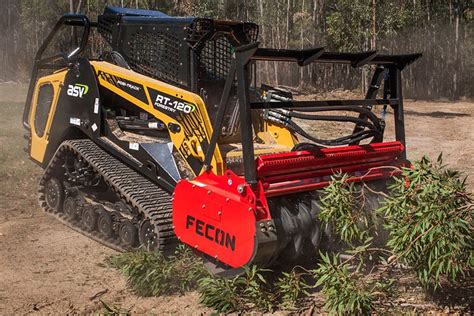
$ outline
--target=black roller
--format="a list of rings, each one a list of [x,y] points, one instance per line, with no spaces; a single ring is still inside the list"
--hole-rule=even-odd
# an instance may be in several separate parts
[[[133,248],[137,246],[139,241],[138,234],[138,230],[133,223],[132,223],[128,220],[124,220],[120,223],[119,230],[119,235],[120,241],[129,247]]]
[[[104,237],[109,238],[114,236],[113,223],[112,217],[108,212],[101,208],[99,212],[98,221],[98,230]]]
[[[149,220],[146,220],[141,223],[139,231],[139,239],[142,246],[146,249],[150,251],[156,250],[159,249],[159,241],[158,236],[155,231],[155,227],[151,224]]]
[[[98,214],[95,207],[91,205],[88,205],[84,207],[82,214],[82,223],[87,231],[93,231],[97,229],[98,219]]]
[[[79,216],[77,199],[73,196],[69,196],[65,198],[63,206],[63,211],[67,218],[72,221],[76,221],[77,220]]]
[[[49,207],[57,211],[62,211],[64,199],[65,193],[64,195],[64,190],[62,184],[58,179],[53,177],[48,180],[45,187],[45,199],[48,206]]]

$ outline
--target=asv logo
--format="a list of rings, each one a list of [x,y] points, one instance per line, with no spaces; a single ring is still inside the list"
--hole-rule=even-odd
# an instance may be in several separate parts
[[[77,97],[81,98],[88,93],[88,86],[83,84],[76,84],[74,85],[68,85],[67,94],[68,95],[73,97]]]

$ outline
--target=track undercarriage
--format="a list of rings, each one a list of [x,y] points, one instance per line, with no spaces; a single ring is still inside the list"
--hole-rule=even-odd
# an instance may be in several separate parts
[[[171,198],[169,194],[101,149],[90,140],[72,140],[63,143],[46,170],[40,182],[40,203],[44,211],[53,215],[67,225],[84,234],[110,247],[120,251],[135,249],[141,245],[147,249],[167,252],[174,249],[176,241],[171,222]]]

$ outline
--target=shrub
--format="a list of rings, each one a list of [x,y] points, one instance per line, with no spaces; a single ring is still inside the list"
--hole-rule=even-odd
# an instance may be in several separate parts
[[[227,312],[247,310],[253,308],[263,311],[270,311],[273,307],[273,301],[275,297],[267,288],[267,283],[262,274],[264,272],[269,272],[269,270],[258,269],[255,265],[250,268],[246,268],[244,275],[235,277],[230,279],[216,278],[210,276],[202,278],[199,282],[199,290],[201,299],[201,303],[208,307],[212,308],[219,312]]]
[[[465,179],[461,179],[460,173],[449,169],[443,166],[441,154],[435,163],[426,157],[415,163],[413,168],[403,168],[402,177],[396,179],[389,189],[391,193],[385,200],[384,205],[377,211],[384,215],[389,236],[388,246],[394,253],[394,258],[405,262],[413,268],[422,284],[439,286],[441,276],[448,276],[453,280],[464,271],[474,268],[474,256],[473,247],[474,243],[473,224],[474,206],[471,198],[466,189]]]
[[[281,304],[280,305],[284,308],[294,308],[298,300],[309,295],[308,290],[312,287],[306,283],[306,281],[302,278],[307,274],[297,272],[295,267],[289,272],[282,272],[275,285],[280,297]]]
[[[321,253],[321,261],[318,268],[314,271],[317,286],[322,286],[321,290],[325,297],[324,309],[332,314],[368,314],[373,308],[373,301],[374,297],[372,288],[369,288],[367,283],[363,280],[363,276],[358,269],[350,273],[351,266],[347,263],[341,262],[338,254],[331,255]]]
[[[208,276],[199,280],[199,285],[200,299],[201,303],[208,307],[215,309],[216,311],[225,313],[244,309],[245,305],[242,298],[236,295],[236,290],[244,287],[244,279],[238,276],[233,278],[226,279],[226,278],[219,279]]]
[[[166,258],[159,252],[148,252],[140,250],[135,252],[128,252],[109,258],[109,263],[114,267],[120,270],[127,278],[127,282],[133,289],[137,295],[144,296],[158,296],[166,294],[182,293],[191,290],[196,289],[198,285],[198,280],[207,274],[203,268],[202,263],[192,252],[190,249],[181,244],[177,249],[174,255]]]
[[[384,218],[385,226],[389,233],[388,248],[371,248],[374,239],[371,235],[377,219],[368,207],[363,189],[347,181],[348,175],[336,175],[329,186],[322,190],[320,220],[328,225],[332,225],[336,234],[346,243],[345,255],[322,253],[318,268],[309,273],[326,298],[324,308],[331,314],[368,314],[374,309],[375,299],[386,291],[391,282],[377,281],[381,277],[373,278],[376,266],[370,266],[374,254],[388,253],[391,257],[382,259],[385,265],[383,270],[400,261],[412,267],[424,285],[439,285],[442,276],[449,276],[454,280],[460,274],[474,267],[473,217],[474,209],[472,199],[460,174],[445,167],[440,157],[436,163],[424,158],[414,164],[414,168],[404,168],[400,177],[394,179],[393,184],[389,186],[390,193],[376,213]],[[146,296],[179,293],[195,289],[199,290],[201,303],[219,312],[248,311],[253,309],[265,312],[274,310],[274,303],[284,308],[294,308],[298,301],[309,294],[310,285],[305,281],[308,271],[300,272],[295,269],[272,277],[275,282],[268,281],[268,271],[253,266],[246,269],[244,274],[230,279],[214,278],[204,271],[201,263],[187,247],[181,246],[173,257],[165,259],[161,254],[140,251],[112,257],[109,262],[125,274],[129,283],[138,295]]]
[[[365,206],[365,196],[363,190],[356,189],[355,184],[347,181],[348,175],[343,175],[339,174],[331,177],[331,183],[321,190],[321,207],[319,215],[319,219],[327,225],[332,225],[337,236],[343,241],[350,244],[363,240],[369,236],[369,230],[373,225],[372,216]]]

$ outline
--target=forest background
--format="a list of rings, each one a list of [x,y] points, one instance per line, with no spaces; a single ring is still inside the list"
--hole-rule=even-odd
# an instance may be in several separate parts
[[[91,20],[96,20],[106,5],[159,10],[171,15],[207,17],[255,22],[260,25],[259,39],[261,47],[290,48],[298,49],[325,46],[328,51],[354,52],[372,50],[390,54],[420,52],[424,57],[404,72],[405,96],[409,98],[447,100],[470,99],[474,98],[474,0],[468,0],[294,0],[87,0],[2,0],[2,17],[0,26],[0,81],[28,81],[35,53],[61,14],[73,12],[86,14]],[[356,69],[343,65],[327,65],[315,64],[301,68],[295,65],[267,62],[260,69],[262,80],[275,85],[291,86],[312,93],[331,91],[342,88],[347,89],[365,88],[370,78],[368,66]]]

